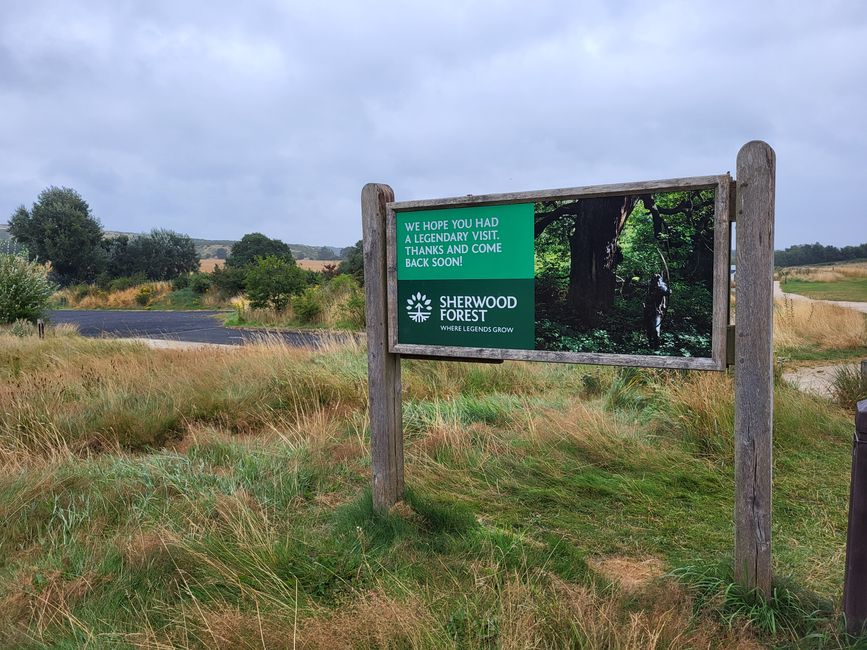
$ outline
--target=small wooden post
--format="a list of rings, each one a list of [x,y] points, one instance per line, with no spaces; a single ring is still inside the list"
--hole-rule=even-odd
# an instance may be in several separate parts
[[[387,185],[370,183],[364,186],[361,196],[363,231],[366,324],[368,355],[368,384],[373,482],[373,506],[378,511],[387,510],[404,496],[404,469],[401,394],[400,356],[388,352],[387,284],[386,203],[394,200],[393,190]]]
[[[747,589],[755,589],[765,597],[771,596],[772,580],[771,538],[773,382],[773,263],[775,188],[775,152],[763,141],[752,141],[743,146],[737,155],[737,218],[736,241],[737,247],[735,402],[735,546],[734,571],[736,580]]]
[[[860,370],[861,378],[862,382],[867,382],[867,360],[862,360],[860,366]]]
[[[37,329],[38,339],[45,339],[45,322],[41,319],[37,319]]]

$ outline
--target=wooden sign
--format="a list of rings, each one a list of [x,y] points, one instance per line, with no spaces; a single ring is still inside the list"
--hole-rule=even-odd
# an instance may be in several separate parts
[[[447,357],[526,360],[714,370],[724,370],[729,291],[729,218],[731,177],[724,175],[542,191],[388,203],[387,214],[389,352],[395,353]]]
[[[775,153],[764,141],[745,143],[737,156],[737,189],[729,174],[659,181],[396,203],[390,186],[368,183],[362,192],[369,401],[374,508],[384,512],[404,496],[404,474],[400,355],[480,360],[530,360],[712,370],[725,369],[729,304],[730,221],[737,221],[737,325],[734,333],[735,397],[735,539],[733,559],[736,580],[770,598],[772,588],[771,529],[773,388],[773,239],[775,192]]]

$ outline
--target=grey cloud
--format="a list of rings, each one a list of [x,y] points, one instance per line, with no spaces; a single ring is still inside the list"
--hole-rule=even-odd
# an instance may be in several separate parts
[[[618,2],[384,2],[360,3],[104,2],[6,2],[0,24],[0,220],[48,184],[68,184],[83,193],[107,228],[129,230],[169,227],[200,236],[229,239],[255,229],[295,242],[348,245],[360,237],[358,194],[365,181],[389,182],[402,199],[716,173],[733,169],[737,148],[750,138],[764,138],[778,150],[778,246],[816,240],[840,244],[865,240],[857,193],[866,174],[867,10],[861,2],[802,3]]]

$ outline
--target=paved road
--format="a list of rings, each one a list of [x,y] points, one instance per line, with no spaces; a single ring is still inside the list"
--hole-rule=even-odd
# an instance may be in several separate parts
[[[240,345],[263,336],[264,330],[254,330],[226,328],[216,316],[220,312],[212,311],[131,311],[105,310],[59,310],[50,312],[49,317],[52,323],[73,323],[77,325],[81,334],[90,337],[109,337],[159,339],[226,345]],[[316,346],[323,337],[317,332],[267,331],[267,334],[281,337],[290,345],[299,347]]]

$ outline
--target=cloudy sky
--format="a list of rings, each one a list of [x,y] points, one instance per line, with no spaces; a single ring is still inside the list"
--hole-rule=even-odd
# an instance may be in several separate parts
[[[360,237],[359,192],[365,181],[388,182],[400,200],[733,172],[737,150],[748,139],[765,139],[777,150],[777,247],[816,240],[837,245],[867,241],[867,214],[861,192],[867,180],[867,2],[845,2],[557,2],[499,1],[365,2],[150,0],[0,0],[0,222],[50,184],[75,187],[108,229],[138,231],[162,226],[204,238],[237,238],[253,229],[295,243],[349,245]]]

